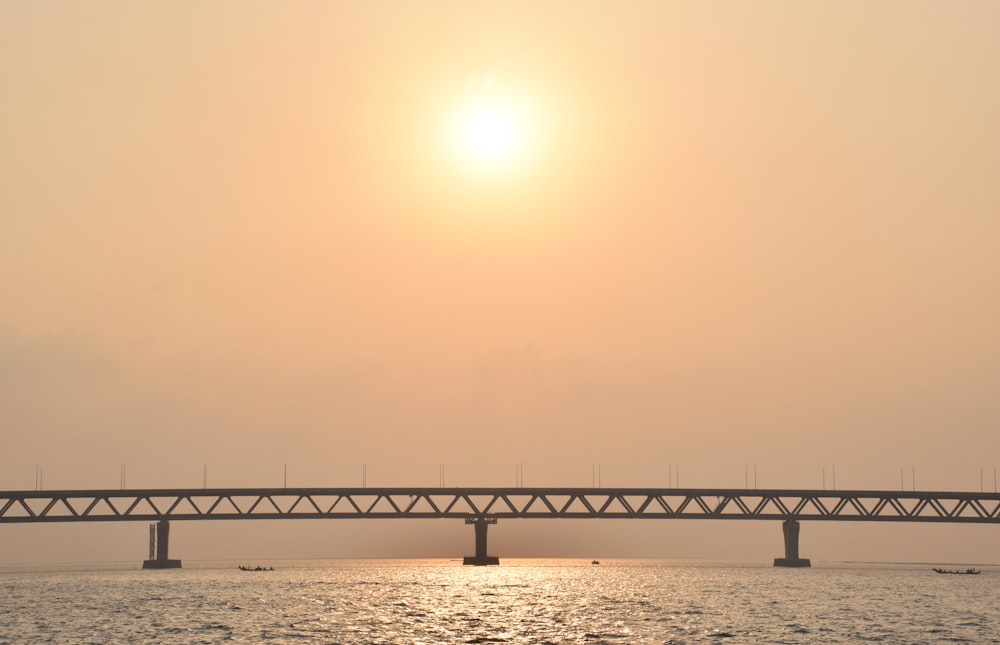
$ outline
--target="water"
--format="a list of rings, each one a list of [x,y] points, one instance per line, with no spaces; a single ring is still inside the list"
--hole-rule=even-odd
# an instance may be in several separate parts
[[[500,567],[464,567],[451,560],[268,562],[276,571],[240,572],[234,563],[185,563],[185,569],[168,571],[118,570],[5,570],[0,573],[0,643],[324,643],[359,644],[488,643],[672,643],[999,643],[1000,610],[995,602],[1000,570],[988,568],[980,576],[942,576],[921,565],[831,565],[799,570],[776,569],[763,563],[747,564],[617,560],[596,565],[577,560],[505,560]]]

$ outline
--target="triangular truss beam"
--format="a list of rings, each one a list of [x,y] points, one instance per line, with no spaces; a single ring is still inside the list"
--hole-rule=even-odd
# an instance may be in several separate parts
[[[972,523],[1000,523],[1000,493],[721,489],[497,488],[399,488],[282,488],[37,491],[0,491],[0,523],[91,521],[319,518],[573,518],[819,520]]]

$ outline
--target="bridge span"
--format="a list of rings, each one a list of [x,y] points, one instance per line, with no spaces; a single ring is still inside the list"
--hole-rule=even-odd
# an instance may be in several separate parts
[[[781,520],[786,555],[775,559],[774,566],[809,566],[809,560],[798,556],[800,521],[1000,523],[1000,493],[911,491],[675,488],[433,488],[429,487],[341,488],[270,488],[133,489],[26,491],[0,491],[0,523],[49,522],[151,521],[150,558],[144,564],[148,569],[180,566],[180,561],[168,559],[170,520],[325,519],[383,519],[438,518],[462,519],[476,528],[476,555],[465,558],[466,564],[497,564],[498,558],[487,555],[487,527],[501,519],[663,519]]]

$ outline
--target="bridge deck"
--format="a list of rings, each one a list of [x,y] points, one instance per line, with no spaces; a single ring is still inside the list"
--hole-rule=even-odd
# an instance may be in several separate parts
[[[0,491],[0,523],[171,520],[460,518],[483,516],[502,518],[810,520],[975,523],[1000,523],[1000,493],[847,490],[616,488],[462,488],[398,487],[394,488],[235,488],[98,490]]]

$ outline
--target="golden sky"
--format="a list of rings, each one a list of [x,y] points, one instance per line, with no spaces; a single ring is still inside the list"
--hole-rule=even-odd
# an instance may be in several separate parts
[[[357,485],[365,462],[370,485],[436,485],[441,463],[451,485],[509,485],[521,463],[527,485],[588,485],[596,462],[607,485],[665,486],[675,463],[684,486],[742,486],[754,464],[762,487],[818,487],[835,464],[840,488],[898,488],[901,466],[922,489],[978,490],[1000,463],[1000,189],[1000,4],[993,2],[350,2],[31,2],[0,6],[0,489],[30,489],[41,464],[48,488],[117,487],[122,463],[133,486],[198,486],[207,463],[211,485],[277,485],[286,463],[295,485]],[[777,530],[767,525],[763,558],[779,548]],[[626,552],[659,555],[651,537]]]

